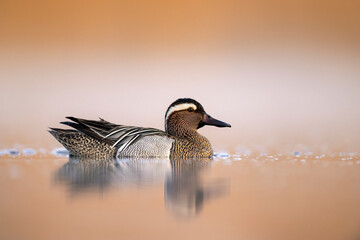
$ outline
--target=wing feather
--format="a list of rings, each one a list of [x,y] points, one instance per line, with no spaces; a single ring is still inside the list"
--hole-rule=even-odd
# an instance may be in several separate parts
[[[120,152],[123,151],[138,140],[145,136],[156,135],[164,135],[169,136],[168,134],[161,130],[153,128],[147,128],[131,126],[119,125],[114,124],[104,120],[100,118],[100,121],[82,119],[73,117],[66,117],[73,122],[67,121],[61,123],[74,128],[80,132],[101,141],[105,142],[113,147],[118,147]]]

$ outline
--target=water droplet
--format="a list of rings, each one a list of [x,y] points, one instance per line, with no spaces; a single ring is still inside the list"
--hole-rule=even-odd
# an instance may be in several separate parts
[[[69,154],[69,152],[64,148],[56,148],[58,149],[54,149],[51,153],[56,156],[68,156]]]
[[[6,151],[10,156],[14,157],[20,155],[20,152],[18,150],[14,149],[7,149]]]
[[[22,151],[24,155],[29,156],[37,154],[36,153],[36,151],[32,149],[23,149]]]
[[[296,157],[300,157],[300,152],[296,151],[292,153],[294,154],[293,155]]]
[[[226,153],[221,153],[217,155],[218,157],[223,158],[228,158],[230,155]]]

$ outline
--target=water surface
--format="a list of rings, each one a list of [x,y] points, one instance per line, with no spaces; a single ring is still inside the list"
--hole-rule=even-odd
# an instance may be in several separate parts
[[[190,160],[173,162],[167,159],[123,159],[114,162],[84,161],[77,159],[69,159],[65,152],[60,149],[33,149],[4,149],[0,151],[0,186],[2,190],[0,201],[0,239],[179,239],[340,239],[356,240],[360,238],[360,155],[356,153],[343,153],[316,154],[309,152],[280,152],[271,154],[262,152],[243,151],[239,153],[229,154],[225,151],[220,152],[212,161],[194,161]]]

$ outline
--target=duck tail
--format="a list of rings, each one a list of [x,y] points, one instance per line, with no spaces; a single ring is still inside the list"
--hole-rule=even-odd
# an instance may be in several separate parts
[[[71,154],[71,145],[69,145],[69,142],[72,140],[70,139],[75,139],[76,135],[80,134],[79,133],[79,132],[75,130],[65,129],[54,128],[50,128],[50,130],[48,130],[49,133],[53,135],[56,140],[59,141]]]
[[[93,156],[97,155],[108,156],[113,156],[115,150],[111,148],[111,146],[105,143],[102,143],[97,140],[78,131],[77,130],[69,129],[50,128],[49,132],[69,151],[70,155],[75,156]]]

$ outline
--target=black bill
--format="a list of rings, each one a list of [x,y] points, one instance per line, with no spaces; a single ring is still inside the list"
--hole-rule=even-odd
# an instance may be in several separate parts
[[[206,114],[205,115],[202,121],[201,120],[198,126],[198,129],[206,125],[210,125],[218,127],[231,127],[231,125],[225,122],[223,122],[214,118],[213,119],[210,115]]]

